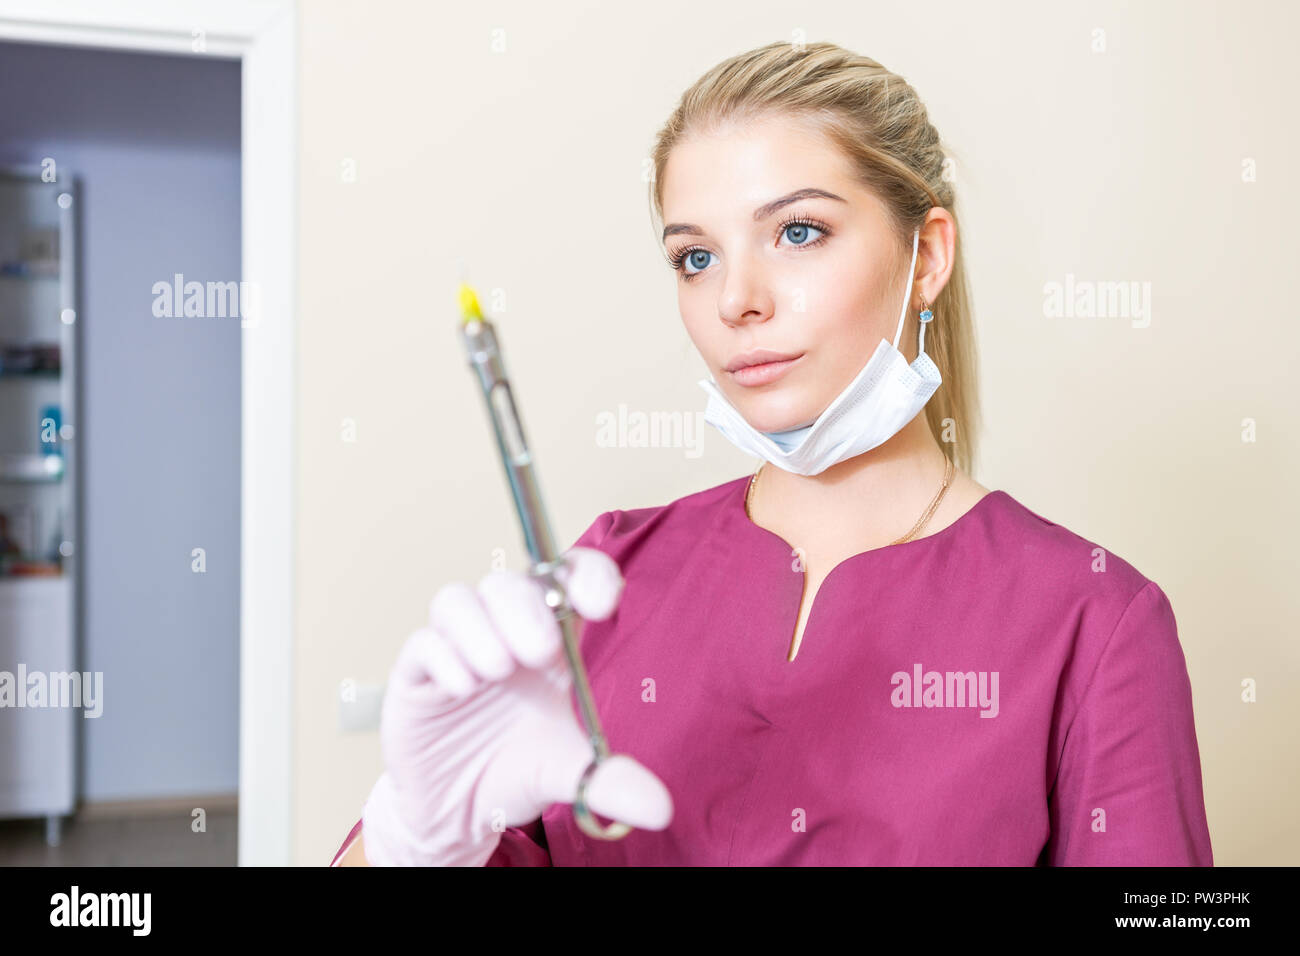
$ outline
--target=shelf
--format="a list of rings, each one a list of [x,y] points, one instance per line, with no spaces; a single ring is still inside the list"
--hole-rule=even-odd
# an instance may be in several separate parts
[[[0,576],[0,605],[7,599],[12,600],[24,594],[24,592],[32,593],[44,591],[56,591],[67,588],[72,576],[67,573],[55,575],[22,575]]]
[[[61,341],[24,340],[0,342],[0,378],[34,378],[59,379],[63,370]]]
[[[77,187],[75,177],[61,160],[60,184],[44,183],[36,166],[0,170],[0,383],[0,510],[7,520],[0,578],[0,661],[23,662],[30,672],[69,673],[81,670],[78,505],[81,463],[70,438],[45,443],[37,436],[55,437],[46,420],[75,419],[79,381],[77,319],[78,296]],[[83,722],[73,707],[25,707],[4,711],[0,724],[0,819],[64,813],[76,804],[78,735]],[[73,436],[73,423],[60,420],[59,435]],[[45,546],[59,544],[57,556]]]
[[[62,372],[51,372],[47,371],[33,372],[6,372],[0,367],[0,381],[58,381],[63,377]]]
[[[45,370],[37,371],[7,371],[0,369],[0,380],[58,381],[62,377],[61,372]]]
[[[0,454],[0,482],[55,482],[61,480],[64,475],[63,455],[16,454]]]
[[[48,566],[43,565],[36,569],[19,572],[11,572],[0,574],[0,581],[13,580],[48,579],[65,577],[65,572],[57,565],[52,564]],[[28,562],[29,568],[32,563]]]

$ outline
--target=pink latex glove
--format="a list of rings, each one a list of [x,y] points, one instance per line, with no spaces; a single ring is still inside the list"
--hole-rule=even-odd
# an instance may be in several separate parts
[[[439,589],[430,605],[430,624],[408,637],[391,672],[382,707],[380,736],[386,768],[372,790],[362,814],[365,856],[372,865],[482,866],[494,854],[505,828],[532,822],[555,802],[572,803],[581,777],[594,753],[576,715],[559,624],[545,603],[541,585],[520,571],[496,570],[483,577],[476,590],[460,581]],[[587,796],[591,811],[642,829],[661,830],[671,822],[672,802],[666,786],[649,770],[630,757],[615,755],[604,761],[588,785]],[[580,617],[602,621],[614,612],[624,584],[616,562],[599,550],[575,547],[565,553],[565,564],[555,572]]]

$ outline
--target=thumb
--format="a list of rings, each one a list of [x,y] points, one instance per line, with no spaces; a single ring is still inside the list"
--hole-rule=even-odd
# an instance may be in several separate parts
[[[564,586],[571,604],[582,618],[595,621],[607,619],[614,612],[622,592],[624,580],[617,562],[605,553],[594,548],[574,547],[564,554],[564,560],[554,574]]]
[[[673,814],[672,798],[665,784],[650,770],[629,755],[615,754],[602,761],[590,779],[586,792],[587,805],[592,812],[627,824],[638,829],[662,830],[670,824]],[[586,734],[575,724],[562,735],[563,740],[542,767],[539,788],[547,805],[558,802],[572,804],[576,798],[581,778],[594,758],[594,753]]]
[[[602,761],[592,776],[586,791],[587,805],[592,812],[630,825],[638,829],[661,830],[668,826],[673,816],[673,806],[671,796],[666,786],[654,773],[629,755],[614,754]],[[577,784],[575,780],[574,793],[576,798]]]

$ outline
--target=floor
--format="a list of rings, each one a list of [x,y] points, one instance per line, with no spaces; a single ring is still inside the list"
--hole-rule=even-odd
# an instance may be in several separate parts
[[[44,819],[0,821],[0,866],[235,866],[237,861],[237,811],[207,811],[205,832],[193,833],[190,812],[180,810],[112,818],[68,819],[64,821],[60,846],[46,846]]]

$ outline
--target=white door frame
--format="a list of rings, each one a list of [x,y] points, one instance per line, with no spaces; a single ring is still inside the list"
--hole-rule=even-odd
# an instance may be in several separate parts
[[[255,283],[262,299],[258,315],[242,319],[242,390],[240,687],[238,854],[239,865],[289,865],[292,859],[294,550],[297,148],[296,0],[75,0],[0,0],[0,39],[234,59],[242,62],[242,280]]]

